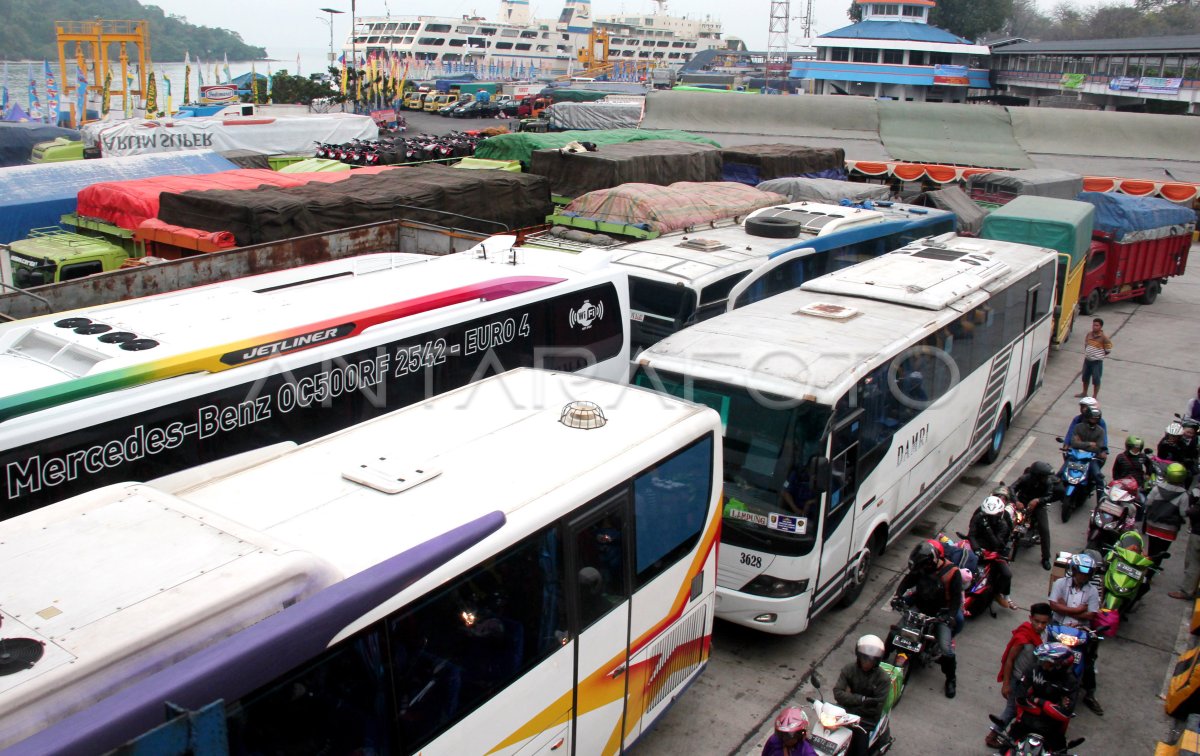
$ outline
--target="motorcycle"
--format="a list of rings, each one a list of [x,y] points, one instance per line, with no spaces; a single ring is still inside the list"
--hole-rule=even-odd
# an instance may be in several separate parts
[[[821,689],[821,680],[814,671],[810,678],[817,691],[818,698],[808,697],[815,716],[810,726],[808,740],[818,754],[825,756],[839,756],[848,752],[850,748],[854,730],[866,732],[859,715],[850,713],[840,706],[826,701]],[[894,742],[890,734],[890,720],[888,711],[884,711],[877,725],[868,734],[868,756],[881,756],[889,751]]]
[[[937,624],[947,622],[943,619],[927,615],[909,606],[901,598],[894,598],[891,607],[901,612],[901,620],[890,628],[886,646],[888,650],[887,663],[899,670],[901,686],[896,702],[898,704],[912,669],[928,666],[938,661],[941,657],[934,629]]]
[[[1062,523],[1068,522],[1073,511],[1083,505],[1096,486],[1089,473],[1091,461],[1096,457],[1096,453],[1078,449],[1068,448],[1063,451],[1064,464],[1058,473],[1066,489],[1060,512]],[[1064,439],[1058,436],[1057,440],[1061,445]]]
[[[1046,634],[1047,638],[1055,640],[1068,647],[1074,655],[1073,670],[1078,680],[1082,680],[1084,670],[1085,658],[1089,645],[1098,643],[1106,636],[1100,631],[1095,629],[1055,624],[1050,624],[1047,629]]]
[[[1121,533],[1134,529],[1139,518],[1140,505],[1137,493],[1138,487],[1135,479],[1127,478],[1112,483],[1105,494],[1092,510],[1089,522],[1086,548],[1100,552],[1106,551],[1114,545]]]
[[[1151,559],[1143,553],[1145,549],[1143,537],[1136,531],[1126,531],[1106,553],[1105,558],[1108,566],[1104,575],[1100,610],[1109,610],[1118,614],[1123,619],[1135,610],[1142,596],[1146,591],[1153,575],[1158,570]],[[1171,557],[1168,552],[1163,558]]]
[[[977,556],[977,567],[972,570],[965,570],[960,567],[964,582],[963,599],[963,613],[966,618],[977,616],[986,610],[993,618],[997,616],[994,608],[995,592],[992,584],[991,575],[994,565],[1001,562],[1007,563],[1009,561],[1002,553],[986,550],[974,552]],[[961,540],[959,545],[971,549],[971,544],[961,532],[957,534]]]
[[[1001,744],[999,753],[1003,756],[1072,756],[1071,751],[1085,742],[1085,738],[1079,738],[1068,742],[1065,749],[1053,751],[1046,745],[1045,738],[1037,732],[1031,732],[1019,740],[1015,740],[1001,729],[996,729],[996,735]],[[991,719],[998,727],[1002,725],[1002,721],[994,715],[989,715]]]
[[[1023,509],[1014,510],[1012,517],[1014,524],[1010,549],[1009,562],[1015,561],[1017,554],[1022,548],[1031,549],[1036,546],[1040,547],[1041,535],[1039,530],[1027,510]]]

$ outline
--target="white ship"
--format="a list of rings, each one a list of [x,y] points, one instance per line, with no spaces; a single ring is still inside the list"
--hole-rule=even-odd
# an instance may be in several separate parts
[[[473,71],[482,75],[509,75],[519,70],[530,76],[559,76],[580,70],[579,51],[586,48],[593,32],[608,34],[608,61],[626,69],[664,66],[679,67],[701,50],[724,47],[721,22],[710,18],[700,20],[666,14],[666,0],[654,0],[659,9],[650,15],[626,15],[592,18],[591,0],[566,0],[558,19],[531,19],[529,0],[500,0],[500,22],[477,17],[398,16],[357,18],[354,40],[347,40],[344,50],[349,61],[353,52],[360,60],[384,53],[410,65],[410,76],[420,71]]]

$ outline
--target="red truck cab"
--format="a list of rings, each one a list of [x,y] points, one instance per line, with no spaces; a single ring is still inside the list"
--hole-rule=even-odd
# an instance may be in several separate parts
[[[1097,208],[1097,220],[1081,286],[1080,312],[1091,315],[1103,303],[1134,299],[1143,304],[1153,304],[1168,278],[1184,274],[1195,225],[1195,215],[1189,208],[1158,198],[1086,192],[1079,194],[1079,200],[1092,202]]]

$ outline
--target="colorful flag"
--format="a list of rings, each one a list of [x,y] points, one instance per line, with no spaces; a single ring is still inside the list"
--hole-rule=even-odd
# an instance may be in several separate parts
[[[100,114],[102,119],[106,119],[110,111],[111,87],[111,72],[106,70],[103,84],[103,88],[101,97]]]
[[[124,118],[129,119],[133,117],[133,95],[134,75],[127,72],[123,100],[123,106]]]
[[[225,78],[225,83],[227,84],[232,83],[232,78],[229,66],[227,52],[224,57],[223,71]]]
[[[344,54],[342,61],[343,62],[341,74],[341,84],[340,91],[343,96],[347,94],[348,78],[348,68],[345,63]]]
[[[198,88],[204,86],[204,73],[205,65],[202,59],[198,58],[197,74],[198,82]]]
[[[153,68],[152,66],[147,78],[145,97],[145,119],[154,119],[158,109],[157,100],[157,90]]]
[[[9,92],[7,84],[9,72],[8,71],[8,62],[6,59],[4,62],[3,76],[2,89],[0,92],[0,119],[7,117],[9,106]]]
[[[272,74],[270,64],[268,61],[267,66],[266,93],[266,99],[267,103],[271,103],[272,83]]]
[[[297,53],[296,62],[296,75],[301,77],[301,64],[300,55],[301,54]]]
[[[58,85],[53,73],[47,61],[43,60],[44,76],[46,82],[47,104],[47,114],[49,121],[52,125],[57,125],[59,109],[60,105]]]
[[[251,102],[257,104],[259,97],[259,89],[257,76],[254,63],[252,61],[251,80],[251,85],[250,89],[251,95]]]
[[[28,93],[28,115],[31,120],[36,120],[41,118],[41,109],[37,91],[37,83],[34,74],[32,63],[28,63],[28,78],[29,82]]]
[[[189,52],[185,50],[185,62],[183,100],[183,104],[187,105],[190,101],[190,77],[191,73],[190,56]]]
[[[170,78],[168,73],[164,71],[161,75],[162,80],[165,85],[166,93],[166,113],[168,116],[173,112],[172,99],[172,90]]]

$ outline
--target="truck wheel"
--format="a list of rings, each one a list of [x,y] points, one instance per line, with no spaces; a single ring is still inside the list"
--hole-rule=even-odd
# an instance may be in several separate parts
[[[1085,301],[1081,302],[1080,309],[1081,314],[1088,315],[1092,314],[1098,310],[1101,303],[1101,292],[1098,288],[1091,291]]]
[[[1138,297],[1138,303],[1146,305],[1150,305],[1155,302],[1161,290],[1161,283],[1158,281],[1154,281],[1147,286],[1143,294]]]

